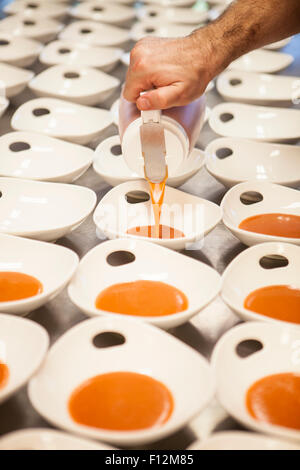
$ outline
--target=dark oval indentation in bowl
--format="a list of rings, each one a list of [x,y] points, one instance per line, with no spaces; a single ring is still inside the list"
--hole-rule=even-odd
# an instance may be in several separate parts
[[[122,154],[122,150],[121,145],[117,144],[117,145],[112,146],[110,150],[111,150],[111,153],[115,156],[120,156]]]
[[[50,110],[46,108],[37,108],[32,111],[32,112],[34,116],[38,117],[43,116],[49,114],[50,114]]]
[[[92,341],[93,345],[97,348],[106,348],[118,346],[123,344],[126,342],[126,338],[121,334],[116,332],[104,332],[94,336],[94,337]]]
[[[265,269],[275,269],[284,267],[288,266],[289,262],[289,261],[285,256],[274,254],[270,254],[272,255],[266,255],[262,257],[259,261],[260,266]]]
[[[233,86],[237,86],[241,84],[242,84],[242,80],[237,78],[233,78],[229,80],[230,85]]]
[[[110,253],[107,257],[106,260],[109,265],[114,266],[120,266],[128,264],[134,262],[136,258],[134,254],[128,251],[124,250],[121,250]]]
[[[5,46],[10,44],[11,43],[7,40],[5,39],[0,39],[0,46]]]
[[[80,78],[80,74],[76,72],[66,72],[65,74],[64,72],[64,77],[68,79],[75,79]]]
[[[224,159],[232,155],[233,154],[233,150],[229,148],[225,147],[227,148],[223,147],[225,148],[220,148],[216,150],[216,156],[220,159]]]
[[[28,150],[32,147],[28,144],[29,143],[19,141],[21,142],[15,142],[10,144],[9,149],[14,152],[18,152]]]
[[[92,30],[90,29],[84,28],[80,30],[80,33],[83,34],[88,34],[92,32]]]
[[[234,115],[231,113],[222,113],[220,116],[220,120],[225,123],[230,121],[234,119]]]
[[[71,52],[71,49],[65,48],[60,48],[59,50],[58,48],[58,53],[63,54],[67,54]]]
[[[36,22],[31,20],[24,20],[23,23],[23,25],[28,26],[32,26],[36,24]]]
[[[103,12],[104,10],[104,8],[99,6],[95,6],[97,7],[93,7],[92,10],[92,11],[97,12]]]
[[[260,341],[252,339],[248,339],[241,342],[236,346],[236,351],[237,355],[241,358],[246,358],[250,356],[263,349],[263,345]]]
[[[27,8],[35,9],[39,7],[39,5],[34,3],[29,3],[26,5],[26,9]]]
[[[261,193],[254,191],[249,191],[242,193],[240,196],[240,201],[245,205],[249,205],[257,203],[262,201],[263,200],[263,196]]]
[[[125,198],[128,203],[131,204],[136,204],[149,201],[150,200],[150,196],[147,192],[138,190],[133,190],[135,191],[131,191],[125,194]]]
[[[144,32],[147,33],[153,33],[157,30],[155,28],[151,27],[146,27],[145,29],[144,27]]]

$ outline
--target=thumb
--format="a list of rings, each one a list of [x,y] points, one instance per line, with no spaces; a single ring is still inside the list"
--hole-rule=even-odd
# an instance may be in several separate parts
[[[180,105],[181,96],[183,85],[179,84],[172,84],[172,85],[161,87],[150,91],[144,94],[137,99],[136,103],[139,110],[143,111],[155,109],[166,109],[171,107]]]

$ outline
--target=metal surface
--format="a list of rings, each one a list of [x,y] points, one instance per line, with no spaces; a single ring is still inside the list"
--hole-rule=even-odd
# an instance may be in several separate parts
[[[218,299],[189,322],[169,332],[209,358],[215,344],[222,334],[238,322],[237,317]],[[232,259],[246,248],[220,223],[205,239],[204,244],[200,250],[192,251],[182,251],[185,255],[208,264],[221,273]],[[73,326],[87,318],[69,300],[66,290],[45,306],[31,313],[30,318],[45,327],[49,334],[52,343],[64,333]],[[9,400],[0,406],[0,435],[15,430],[32,427],[51,427],[32,407],[28,399],[26,386]],[[190,193],[202,197],[219,204],[226,191],[224,187],[203,169],[179,189]],[[73,250],[81,257],[86,254],[89,250],[101,242],[96,235],[95,226],[90,215],[87,221],[71,234],[57,241],[57,244],[67,247]],[[230,429],[241,429],[235,421],[212,407],[204,412],[201,426],[204,434],[215,427],[219,430]],[[150,449],[185,449],[196,437],[192,427],[187,426],[175,435],[146,447]],[[76,183],[90,188],[96,192],[99,201],[111,188],[90,168]],[[13,100],[6,114],[0,121],[0,135],[10,131],[10,118],[19,105],[34,96],[28,90]],[[280,74],[293,75],[300,75],[300,35],[285,48],[285,52],[291,53],[295,58],[295,62]],[[218,137],[206,124],[201,133],[197,146],[203,149],[212,140]],[[207,105],[213,106],[222,101],[215,89],[207,94]],[[125,78],[126,68],[121,64],[112,74],[122,80]],[[117,91],[114,96],[102,107],[109,109],[110,105],[119,96]],[[108,129],[106,137],[117,133],[117,128],[113,126]],[[32,69],[37,72],[46,68],[37,62]],[[220,419],[215,418],[220,415]]]

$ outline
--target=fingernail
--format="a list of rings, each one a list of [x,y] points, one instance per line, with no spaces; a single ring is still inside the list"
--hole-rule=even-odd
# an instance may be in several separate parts
[[[141,97],[143,98],[139,98],[139,103],[138,101],[139,107],[142,110],[149,110],[151,106],[150,107],[150,103],[149,100],[145,97]]]

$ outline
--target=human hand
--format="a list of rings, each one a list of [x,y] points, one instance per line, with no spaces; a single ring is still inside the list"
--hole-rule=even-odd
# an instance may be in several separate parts
[[[139,41],[131,51],[130,62],[124,90],[124,96],[128,101],[135,102],[140,110],[161,109],[185,105],[194,100],[203,94],[209,82],[215,75],[213,65],[213,56],[210,52],[210,43],[208,35],[203,35],[206,39],[200,47],[199,34],[193,35],[183,38],[167,39],[147,37]],[[147,90],[151,90],[141,96],[140,93]]]

